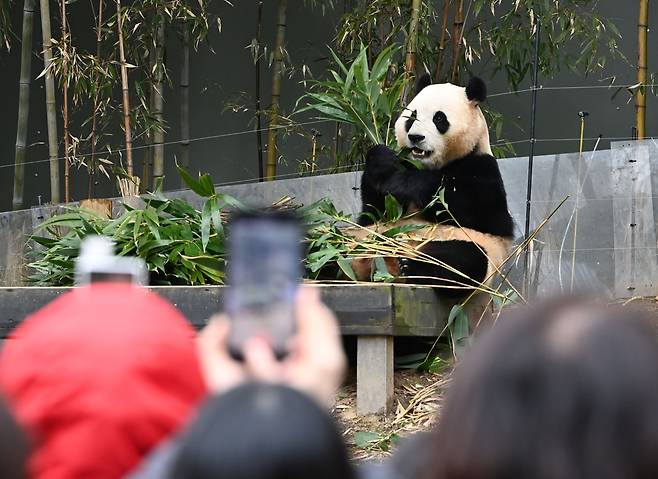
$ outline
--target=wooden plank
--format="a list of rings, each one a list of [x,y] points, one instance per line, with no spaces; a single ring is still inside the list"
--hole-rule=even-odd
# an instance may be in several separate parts
[[[68,288],[51,288],[47,287],[29,288],[20,287],[18,288],[0,288],[0,338],[5,338],[9,332],[28,316],[44,306],[55,298],[68,291]]]
[[[395,314],[392,335],[397,336],[438,336],[445,328],[449,313],[454,303],[439,300],[433,288],[401,285],[396,285],[393,290],[393,301],[395,308]]]
[[[393,402],[394,381],[393,336],[360,336],[357,340],[357,415],[363,415],[385,413],[389,413]]]
[[[322,296],[327,305],[335,312],[339,321],[342,334],[361,336],[365,335],[430,336],[438,335],[443,329],[450,307],[438,301],[432,289],[400,285],[380,284],[359,284],[355,285],[318,285],[322,290]],[[202,327],[211,315],[223,309],[223,286],[200,286],[198,287],[155,287],[149,288],[172,302],[188,319],[197,328]],[[4,337],[26,317],[45,305],[59,295],[69,290],[69,288],[21,288],[0,288],[0,337]]]
[[[614,291],[617,298],[639,295],[655,295],[655,282],[658,272],[657,257],[656,230],[654,220],[649,149],[647,145],[622,145],[624,147],[616,148],[612,156],[613,172],[613,219],[615,267],[615,280]]]

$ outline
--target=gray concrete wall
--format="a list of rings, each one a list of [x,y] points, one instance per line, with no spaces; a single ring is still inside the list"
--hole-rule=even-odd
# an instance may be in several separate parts
[[[614,144],[611,149],[592,152],[540,156],[535,158],[531,210],[531,229],[536,228],[566,199],[564,203],[541,230],[532,244],[530,258],[531,291],[544,295],[560,292],[587,289],[617,297],[656,294],[655,286],[658,279],[656,227],[658,220],[658,182],[658,143],[652,140]],[[294,197],[297,203],[308,204],[326,197],[330,198],[339,210],[356,215],[360,208],[360,173],[356,172],[222,187],[217,189],[252,205],[268,205],[286,196]],[[22,252],[28,236],[39,223],[61,209],[40,207],[17,212],[0,214],[0,286],[19,285],[21,281]],[[521,157],[499,160],[508,196],[510,210],[515,222],[517,240],[522,240],[525,218],[528,158]],[[515,285],[521,284],[523,255],[510,260],[511,277]],[[184,198],[199,208],[204,200],[188,190],[178,190],[167,195]],[[121,210],[120,201],[115,199],[115,211]]]

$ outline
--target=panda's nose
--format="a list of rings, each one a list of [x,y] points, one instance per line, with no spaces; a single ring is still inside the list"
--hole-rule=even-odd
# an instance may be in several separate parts
[[[414,144],[418,144],[419,143],[426,138],[425,137],[424,135],[413,134],[409,134],[408,137],[410,141]]]

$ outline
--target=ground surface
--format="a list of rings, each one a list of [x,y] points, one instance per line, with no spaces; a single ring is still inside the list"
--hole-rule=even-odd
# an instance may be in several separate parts
[[[333,412],[338,421],[351,454],[355,460],[382,459],[390,453],[397,439],[416,431],[428,429],[434,422],[447,386],[450,380],[450,370],[448,369],[441,373],[422,373],[411,370],[401,370],[395,372],[395,395],[394,412],[388,415],[356,416],[356,386],[353,378],[349,378],[346,385],[340,391]]]

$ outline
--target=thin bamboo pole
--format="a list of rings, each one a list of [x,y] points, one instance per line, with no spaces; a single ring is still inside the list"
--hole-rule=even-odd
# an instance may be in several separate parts
[[[271,182],[276,175],[277,161],[278,152],[277,149],[277,136],[281,90],[283,59],[283,52],[285,39],[287,0],[278,0],[277,29],[277,33],[274,54],[272,89],[272,98],[269,116],[269,125],[267,151],[266,180]]]
[[[148,145],[145,149],[142,161],[142,174],[141,191],[144,192],[148,191],[151,187],[153,168],[154,133],[152,129],[147,129],[146,134]],[[156,67],[156,53],[154,48],[149,48],[148,69],[149,72],[154,72]],[[153,112],[156,92],[152,84],[150,85],[148,98],[149,104],[149,112]],[[153,17],[151,17],[151,21],[153,21]]]
[[[261,99],[261,80],[262,56],[261,52],[262,38],[262,21],[263,1],[258,1],[257,10],[256,40],[257,46],[257,56],[255,62],[255,92],[256,124],[257,146],[257,161],[259,182],[263,181],[264,174],[263,167],[263,153],[262,130]]]
[[[524,238],[527,242],[530,237],[530,223],[532,199],[533,170],[536,139],[537,94],[539,87],[539,52],[541,41],[541,23],[537,19],[536,30],[533,71],[533,84],[531,102],[531,123],[530,127],[531,131],[527,178],[526,204]],[[530,292],[529,255],[531,245],[529,242],[524,251],[524,294],[527,298]]]
[[[68,26],[66,11],[66,0],[61,0],[61,14],[62,46],[65,58],[62,75],[63,79],[63,121],[64,147],[65,187],[65,203],[71,202],[70,189],[70,160],[69,156],[70,150],[69,121],[68,94],[68,70],[67,65],[69,60],[68,55],[68,43],[69,41]]]
[[[163,124],[164,86],[163,78],[164,76],[164,53],[165,35],[164,18],[158,13],[156,13],[155,58],[154,83],[152,84],[153,104],[153,114],[159,126]],[[164,130],[158,126],[153,133],[153,188],[164,177]]]
[[[648,52],[647,37],[648,39],[649,9],[649,0],[640,0],[639,5],[638,38],[638,66],[637,81],[640,86],[636,95],[636,122],[637,138],[642,139],[646,137],[646,92],[648,64],[647,65]]]
[[[190,77],[190,28],[186,20],[183,24],[182,41],[181,75],[180,80],[180,103],[181,125],[181,164],[187,171],[189,168],[190,125],[189,121],[190,103],[189,97]],[[185,182],[181,179],[181,188],[185,188]]]
[[[54,79],[51,71],[49,67],[52,61],[52,45],[51,22],[49,4],[49,0],[40,0],[41,21],[44,64],[44,69],[45,73],[44,78],[46,97],[46,107],[48,142],[48,147],[50,163],[50,179],[51,203],[55,204],[60,202],[60,185],[58,151],[57,116]]]
[[[455,11],[453,27],[453,54],[452,61],[451,80],[454,84],[458,81],[459,75],[459,69],[462,37],[464,21],[463,14],[462,0],[455,0]]]
[[[23,15],[21,57],[21,68],[19,84],[19,108],[17,122],[17,129],[15,155],[14,187],[12,204],[14,210],[23,208],[24,181],[24,167],[28,130],[29,105],[30,93],[32,37],[33,33],[33,20],[35,0],[24,0]]]
[[[128,176],[133,177],[132,141],[130,119],[130,107],[127,68],[125,56],[123,36],[123,24],[121,8],[121,0],[116,0],[118,23],[117,21],[118,31],[120,62],[121,78],[122,85],[123,107],[125,137],[126,157],[127,168],[126,169]]]
[[[407,40],[405,60],[405,73],[406,83],[402,99],[403,105],[406,105],[408,101],[410,92],[414,90],[411,87],[411,80],[415,73],[415,65],[418,34],[418,28],[420,13],[420,9],[422,5],[422,0],[412,0],[411,7],[411,15]]]
[[[100,94],[99,89],[100,75],[97,71],[95,75],[96,84],[94,93],[92,119],[91,148],[90,164],[88,166],[88,198],[92,199],[96,164],[97,128],[98,128],[97,121]],[[96,60],[100,65],[101,59],[102,33],[104,0],[99,0],[99,8],[96,29]]]
[[[439,83],[441,80],[441,71],[443,66],[443,62],[445,53],[446,41],[449,16],[449,10],[452,0],[444,0],[443,15],[439,44],[439,49],[435,74],[435,82]]]

